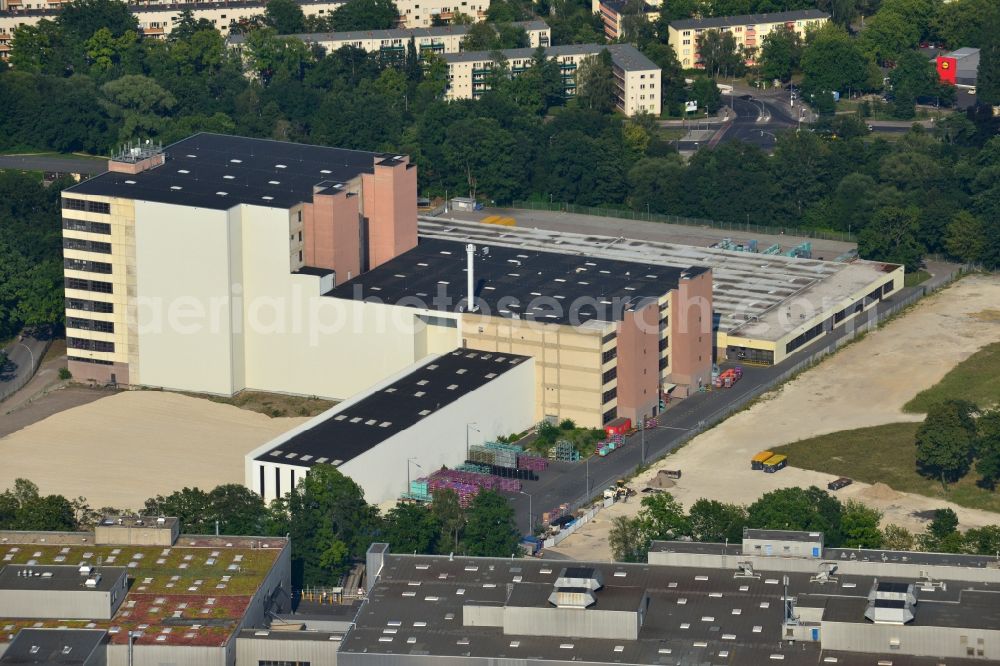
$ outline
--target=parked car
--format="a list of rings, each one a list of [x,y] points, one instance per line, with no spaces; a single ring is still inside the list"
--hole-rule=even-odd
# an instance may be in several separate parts
[[[853,483],[852,479],[845,477],[841,477],[827,484],[828,490],[835,491],[841,489]]]

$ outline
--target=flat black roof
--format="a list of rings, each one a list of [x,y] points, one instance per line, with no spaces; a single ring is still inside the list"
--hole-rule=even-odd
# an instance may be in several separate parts
[[[119,197],[227,211],[240,203],[269,207],[287,208],[312,199],[314,186],[326,181],[331,185],[348,182],[362,173],[373,173],[375,162],[394,155],[209,133],[199,133],[165,147],[166,160],[163,165],[134,175],[116,172],[107,172],[65,190],[65,195],[82,194]]]
[[[402,655],[411,654],[498,659],[639,663],[726,663],[739,666],[769,663],[773,654],[783,654],[782,664],[820,664],[821,644],[808,642],[791,645],[782,644],[783,578],[788,577],[788,591],[800,607],[824,608],[823,620],[868,625],[864,615],[875,576],[837,575],[835,582],[816,581],[812,572],[758,571],[755,577],[734,576],[734,568],[684,567],[639,564],[578,562],[572,566],[599,569],[606,586],[595,594],[597,603],[586,610],[634,610],[645,593],[649,599],[637,640],[505,634],[502,628],[464,625],[463,606],[552,608],[548,598],[563,568],[560,562],[547,560],[398,555],[389,553],[364,609],[341,646],[341,652]],[[922,594],[912,627],[995,628],[1000,620],[1000,607],[990,584],[965,581],[962,586],[950,586]],[[874,664],[882,655],[867,652],[863,663]]]
[[[491,381],[530,357],[520,355],[486,352],[460,348],[427,362],[404,377],[367,395],[358,401],[345,407],[338,406],[322,415],[323,420],[277,444],[267,452],[258,456],[255,460],[304,467],[327,463],[339,465],[356,457],[421,420]]]
[[[475,295],[480,314],[560,324],[578,324],[593,320],[614,322],[621,320],[625,311],[659,298],[676,288],[684,275],[695,276],[709,270],[703,267],[677,268],[510,247],[479,245],[474,263]],[[392,304],[449,312],[464,310],[467,293],[467,255],[464,243],[422,237],[417,247],[337,287],[326,294],[331,297]]]
[[[744,533],[744,539],[793,541],[810,543],[811,542],[821,542],[823,537],[821,532],[811,532],[787,530],[746,529]]]
[[[881,581],[876,585],[876,590],[882,592],[898,593],[902,594],[907,592],[909,588],[909,584],[903,582]]]
[[[106,566],[94,567],[94,571],[102,576],[95,586],[90,589],[84,585],[88,577],[79,573],[79,564],[65,565],[8,565],[0,570],[0,590],[73,591],[88,591],[105,592],[110,590],[125,576],[127,569],[123,567],[112,567]]]
[[[73,665],[83,665],[102,643],[107,631],[95,629],[46,629],[26,628],[19,631],[0,659],[0,664],[25,664],[42,665],[46,664]]]

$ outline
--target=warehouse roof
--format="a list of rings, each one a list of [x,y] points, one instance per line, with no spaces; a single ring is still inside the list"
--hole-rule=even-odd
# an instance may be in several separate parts
[[[620,321],[625,311],[657,299],[676,288],[683,276],[694,276],[705,272],[703,267],[677,268],[543,251],[538,249],[513,249],[505,246],[479,245],[474,264],[475,296],[480,314],[560,324],[580,324],[590,321]],[[465,243],[422,237],[417,247],[339,286],[326,294],[331,297],[402,305],[449,312],[464,309],[467,298],[467,254]]]
[[[464,36],[470,31],[471,25],[448,25],[413,29],[398,28],[379,30],[366,30],[335,32],[307,33],[285,35],[281,37],[293,37],[305,42],[327,42],[398,39],[403,40],[452,36]],[[543,20],[512,22],[513,26],[522,28],[526,31],[546,30],[550,27]],[[243,34],[233,34],[226,40],[231,44],[242,44],[247,40]]]
[[[9,564],[0,571],[0,589],[9,590],[64,591],[84,591],[107,592],[114,588],[126,573],[126,567],[95,567],[95,572],[102,574],[93,587],[85,587],[88,576],[80,574],[78,563],[71,565],[17,565]]]
[[[0,658],[0,665],[58,664],[67,666],[83,664],[101,646],[107,631],[95,629],[46,629],[28,628],[20,630]]]
[[[521,355],[480,352],[463,347],[430,360],[411,372],[391,383],[371,391],[359,400],[343,403],[327,411],[275,442],[273,447],[255,458],[260,461],[304,467],[325,464],[339,465],[356,457],[489,382],[529,358]]]
[[[312,201],[314,186],[324,182],[333,187],[350,181],[363,173],[373,173],[375,164],[393,155],[209,133],[199,133],[165,147],[166,162],[162,165],[136,174],[106,172],[63,191],[65,195],[81,194],[118,197],[219,210],[227,210],[240,204],[287,208],[304,201]]]
[[[542,251],[564,253],[597,261],[608,259],[641,263],[659,267],[676,267],[703,266],[711,268],[713,285],[713,308],[719,317],[719,330],[730,334],[766,340],[779,340],[788,332],[789,325],[787,308],[794,304],[797,314],[808,304],[817,312],[834,311],[849,304],[851,295],[883,280],[894,265],[861,260],[846,263],[744,252],[629,238],[518,227],[507,227],[450,219],[419,217],[420,240],[434,238],[490,245],[491,252],[502,247],[514,248],[524,252]]]
[[[516,614],[522,606],[552,608],[547,598],[558,578],[564,576],[562,563],[540,560],[420,556],[387,554],[376,585],[371,591],[365,613],[358,616],[355,628],[345,637],[340,651],[351,653],[448,656],[626,663],[727,663],[735,665],[768,663],[776,653],[785,664],[822,664],[820,643],[782,644],[784,578],[788,578],[788,594],[802,608],[823,608],[823,620],[856,623],[860,630],[870,623],[864,618],[868,594],[877,579],[873,576],[839,575],[823,583],[808,572],[759,571],[752,575],[739,575],[733,567],[711,568],[612,563],[575,563],[600,570],[605,586],[594,593],[596,604],[579,612],[628,609],[645,594],[649,597],[637,640],[588,638],[576,635],[509,634],[500,626],[464,625],[466,606],[505,607]],[[922,592],[912,628],[933,626],[979,628],[997,627],[1000,611],[987,584],[970,582]],[[923,663],[893,654],[893,664]],[[865,663],[875,663],[876,655],[868,654]],[[561,625],[554,620],[549,630]]]
[[[762,13],[758,14],[686,19],[671,22],[669,26],[676,30],[687,29],[700,29],[723,28],[732,26],[755,25],[790,22],[802,20],[829,19],[830,14],[814,9],[806,9],[784,12]]]

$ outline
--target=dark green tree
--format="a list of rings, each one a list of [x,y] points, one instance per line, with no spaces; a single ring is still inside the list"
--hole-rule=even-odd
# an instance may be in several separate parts
[[[896,66],[890,74],[890,79],[894,96],[892,103],[892,111],[894,116],[898,118],[911,118],[915,116],[915,105],[919,97],[923,96],[932,95],[939,85],[934,67],[930,60],[916,51],[907,50],[898,57]]]
[[[875,212],[871,220],[858,237],[859,254],[862,258],[903,264],[908,272],[915,271],[921,266],[925,249],[918,240],[919,226],[919,211],[914,205],[906,208],[884,207]]]
[[[626,562],[646,562],[650,541],[643,528],[640,518],[629,518],[625,516],[617,516],[613,520],[608,539],[612,554],[615,561]]]
[[[968,472],[975,452],[976,438],[976,423],[973,417],[975,406],[965,400],[947,400],[930,407],[925,420],[918,430],[916,438],[917,451],[916,456],[918,471],[925,476],[939,479],[946,490],[948,483],[956,481]]]
[[[885,65],[895,62],[904,52],[917,47],[920,36],[920,31],[919,27],[900,14],[890,9],[882,9],[867,21],[861,39],[863,47],[878,63]]]
[[[982,25],[981,30],[983,36],[980,45],[980,58],[976,83],[978,103],[990,106],[1000,106],[1000,6],[995,3],[981,18]]]
[[[971,528],[965,532],[963,536],[964,544],[964,552],[972,554],[976,554],[994,556],[1000,551],[1000,526],[993,525],[976,528]]]
[[[386,514],[383,537],[390,545],[393,552],[404,553],[433,554],[437,551],[442,525],[434,513],[428,507],[411,503],[403,503],[394,507]]]
[[[690,89],[690,99],[698,102],[698,111],[703,112],[707,111],[710,115],[716,113],[722,106],[722,97],[715,79],[700,76],[694,79]]]
[[[459,498],[456,492],[450,489],[441,489],[434,492],[431,507],[432,514],[440,527],[440,533],[437,542],[440,553],[457,553],[459,549],[460,538],[465,527],[465,514],[459,502]]]
[[[260,495],[241,484],[221,484],[208,493],[210,511],[209,520],[218,521],[219,534],[248,536],[264,534],[267,509]],[[215,524],[209,526],[214,530]]]
[[[957,515],[951,508],[941,508],[934,511],[934,517],[928,527],[928,532],[936,541],[942,541],[957,531],[959,523]]]
[[[1000,410],[994,410],[984,414],[977,419],[976,464],[976,471],[981,477],[981,484],[991,489],[995,489],[998,481],[1000,481]]]
[[[761,77],[766,80],[778,79],[784,82],[789,81],[793,72],[798,66],[802,52],[802,46],[800,38],[794,30],[783,27],[768,33],[764,38],[759,60]]]
[[[884,536],[878,527],[883,516],[880,511],[853,500],[844,503],[841,521],[841,528],[843,535],[843,546],[847,548],[858,548],[877,549],[883,547]]]
[[[150,516],[164,516],[175,517],[180,521],[183,531],[194,534],[209,534],[214,532],[214,520],[211,509],[211,502],[208,493],[196,487],[192,488],[185,487],[181,490],[175,491],[167,496],[159,495],[146,500],[143,513]]]
[[[691,528],[682,506],[670,493],[658,493],[648,495],[641,500],[641,506],[638,516],[642,530],[649,540],[673,540],[683,536],[690,536]]]
[[[294,584],[333,584],[349,569],[353,561],[362,557],[377,533],[379,522],[377,510],[366,503],[361,488],[331,465],[315,465],[294,491],[289,494],[287,503],[290,519],[289,532],[292,542],[292,572]]]
[[[715,500],[699,499],[689,508],[688,521],[692,537],[697,541],[719,543],[726,541],[737,542],[742,539],[743,530],[747,525],[747,511],[745,507],[739,505],[723,503]]]
[[[129,32],[138,33],[138,20],[127,5],[116,0],[74,0],[63,5],[56,20],[66,38],[80,45],[102,28],[108,29],[113,37],[120,37]]]
[[[329,16],[332,29],[337,31],[376,30],[392,28],[398,20],[399,10],[391,0],[350,0],[338,8]]]
[[[801,59],[801,66],[804,76],[802,87],[807,96],[836,91],[844,93],[850,90],[863,90],[867,88],[875,64],[843,30],[834,25],[827,25],[814,33],[804,48]]]
[[[509,557],[519,552],[520,534],[516,526],[514,512],[508,501],[501,494],[487,490],[478,493],[473,499],[466,513],[467,522],[462,543],[464,553],[473,556],[498,557]]]
[[[279,35],[288,35],[302,33],[305,28],[305,15],[300,5],[294,0],[268,0],[265,10],[264,20],[266,24],[274,28]]]
[[[745,67],[744,63],[745,58],[737,44],[735,37],[731,32],[720,32],[714,29],[710,29],[701,33],[696,40],[701,63],[706,71],[711,77],[741,75]]]
[[[577,92],[576,101],[581,107],[603,113],[611,113],[615,107],[615,86],[610,52],[605,48],[599,55],[585,59],[577,68],[576,77]]]
[[[843,542],[841,527],[843,508],[839,500],[820,488],[813,486],[807,489],[795,487],[780,489],[766,493],[748,507],[748,522],[750,527],[761,529],[769,529],[819,531],[825,533],[825,543],[830,546],[840,546]]]
[[[977,264],[984,260],[987,238],[986,227],[982,220],[968,211],[962,210],[956,213],[947,227],[947,234],[945,240],[945,246],[950,255],[964,263]]]

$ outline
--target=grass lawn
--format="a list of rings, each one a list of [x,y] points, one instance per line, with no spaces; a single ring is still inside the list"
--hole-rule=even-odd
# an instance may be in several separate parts
[[[904,287],[914,287],[928,280],[932,276],[926,271],[921,270],[914,272],[905,274],[904,279]]]
[[[194,393],[182,393],[194,397],[206,399],[211,401],[235,406],[244,409],[261,413],[271,417],[310,417],[318,415],[334,406],[336,402],[318,398],[252,391],[244,391],[233,397],[227,397]]]
[[[904,411],[914,413],[926,413],[929,406],[937,402],[952,398],[966,399],[983,407],[995,406],[1000,398],[1000,343],[994,343],[984,347],[948,372],[938,384],[919,393],[904,406]],[[983,317],[993,317],[1000,321],[1000,311],[987,311],[979,315]]]
[[[785,446],[772,448],[774,452],[788,455],[790,464],[797,467],[843,476],[869,483],[881,482],[896,490],[947,500],[966,507],[1000,512],[1000,493],[982,489],[975,484],[978,478],[974,471],[944,492],[940,482],[920,476],[916,471],[914,439],[920,423],[897,423],[834,433],[796,442]]]

